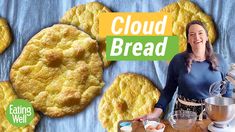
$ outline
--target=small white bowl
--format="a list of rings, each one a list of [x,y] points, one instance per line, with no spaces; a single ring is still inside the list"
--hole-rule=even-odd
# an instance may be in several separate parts
[[[150,126],[156,127],[159,123],[160,125],[160,122],[154,121],[148,121],[148,120],[144,122],[144,125],[146,132],[163,132],[165,128],[165,124],[164,127],[158,130],[148,130],[147,127]]]
[[[120,128],[121,132],[132,132],[132,128],[129,124],[129,126],[124,126]]]

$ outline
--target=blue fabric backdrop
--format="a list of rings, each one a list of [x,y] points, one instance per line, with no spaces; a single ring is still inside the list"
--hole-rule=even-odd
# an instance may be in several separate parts
[[[4,53],[0,55],[0,81],[4,81],[9,80],[9,74],[10,68],[15,59],[18,57],[28,40],[43,28],[56,24],[66,11],[72,7],[77,5],[87,3],[95,0],[16,0],[0,0],[0,16],[7,19],[12,29],[14,41],[8,49]],[[217,28],[218,34],[218,38],[214,46],[214,50],[225,58],[228,64],[229,64],[235,61],[235,49],[234,45],[235,39],[235,0],[191,0],[201,7],[203,11],[212,16]],[[95,99],[84,111],[78,114],[61,118],[51,118],[43,116],[36,130],[39,132],[62,132],[66,131],[73,132],[101,132],[106,131],[102,127],[98,119],[98,105],[103,93]],[[120,61],[114,63],[108,68],[104,70],[104,80],[106,84],[103,90],[103,92],[108,88],[113,81],[115,77],[121,73],[130,72],[138,73],[146,76],[161,90],[165,85],[166,76],[168,65],[165,61]],[[163,7],[176,0],[102,0],[98,0],[115,12],[157,12]],[[169,110],[172,111],[172,105]]]

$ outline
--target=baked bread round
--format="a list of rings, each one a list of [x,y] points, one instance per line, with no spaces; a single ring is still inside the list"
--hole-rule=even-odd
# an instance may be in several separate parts
[[[103,72],[101,59],[98,53],[98,46],[96,41],[94,40],[87,34],[73,26],[61,24],[57,24],[53,26],[42,30],[32,38],[27,44],[19,57],[12,66],[10,74],[10,78],[14,88],[18,96],[30,101],[36,110],[38,110],[51,117],[59,117],[77,113],[84,109],[100,92],[104,84],[102,78]]]
[[[67,11],[62,18],[61,17],[60,23],[69,24],[79,27],[79,28],[87,33],[92,36],[92,38],[96,39],[98,42],[99,48],[99,52],[101,55],[103,61],[104,67],[108,67],[109,66],[111,62],[106,60],[106,45],[105,38],[100,38],[99,35],[99,17],[100,13],[104,13],[111,12],[110,9],[98,2],[92,2],[85,4],[74,7]]]
[[[154,108],[154,106],[157,102],[160,96],[160,93],[158,89],[145,77],[144,76],[132,73],[125,73],[119,75],[103,95],[99,105],[99,119],[104,128],[106,128],[108,132],[116,132],[118,123],[121,120],[131,120],[140,116],[151,112]]]
[[[9,27],[7,22],[4,18],[0,18],[0,54],[3,53],[3,52],[10,44],[12,40],[11,32],[10,31],[10,27]]]

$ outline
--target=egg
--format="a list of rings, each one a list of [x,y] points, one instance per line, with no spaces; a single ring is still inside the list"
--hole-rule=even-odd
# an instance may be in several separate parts
[[[156,126],[156,130],[159,130],[165,127],[165,125],[161,123],[160,123]]]

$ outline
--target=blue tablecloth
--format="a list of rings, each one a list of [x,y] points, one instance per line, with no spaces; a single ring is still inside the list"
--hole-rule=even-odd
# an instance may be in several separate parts
[[[92,1],[94,0],[76,0],[78,1],[70,0],[0,0],[0,17],[5,17],[8,21],[13,33],[14,41],[8,49],[4,53],[0,55],[0,80],[5,81],[9,80],[9,73],[11,65],[18,56],[29,39],[42,29],[57,23],[67,10],[74,6]],[[234,45],[235,39],[235,1],[233,0],[193,0],[196,4],[200,6],[203,11],[212,16],[217,28],[218,34],[218,38],[214,46],[214,50],[225,58],[228,64],[235,61],[235,49]],[[42,132],[62,132],[66,131],[73,132],[102,132],[106,130],[102,127],[98,119],[98,105],[103,93],[95,99],[83,112],[72,116],[67,116],[63,118],[51,118],[43,116],[36,130]],[[168,64],[163,61],[120,61],[114,63],[108,68],[104,70],[104,80],[106,84],[103,90],[103,92],[108,88],[113,81],[115,77],[121,73],[130,72],[138,73],[146,76],[160,89],[164,88]],[[115,12],[157,12],[163,7],[176,0],[102,0],[98,0]],[[170,107],[171,111],[172,107]]]

